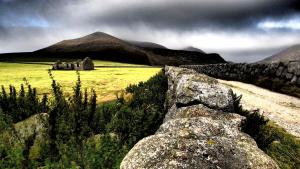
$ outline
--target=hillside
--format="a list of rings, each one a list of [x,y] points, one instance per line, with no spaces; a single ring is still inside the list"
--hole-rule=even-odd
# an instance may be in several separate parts
[[[179,65],[202,64],[224,63],[226,62],[219,54],[206,54],[202,52],[196,51],[175,50],[169,49],[161,45],[150,42],[126,41],[101,32],[95,32],[95,33],[76,39],[65,40],[57,43],[50,46],[33,52],[23,53],[1,54],[0,59],[5,61],[14,60],[27,60],[32,57],[32,61],[48,60],[51,61],[58,59],[69,59],[82,58],[88,56],[94,59],[100,60],[117,61],[119,62],[161,66],[166,65]]]
[[[300,44],[296,45],[295,45],[280,52],[269,57],[264,59],[261,61],[258,62],[260,63],[269,63],[282,62],[293,61],[300,60]]]

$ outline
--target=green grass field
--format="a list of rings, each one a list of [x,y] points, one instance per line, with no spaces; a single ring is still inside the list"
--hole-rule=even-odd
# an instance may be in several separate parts
[[[114,62],[104,61],[94,61],[96,69],[92,71],[80,71],[81,79],[83,87],[89,90],[92,88],[96,91],[98,97],[98,101],[100,102],[112,100],[116,98],[115,96],[117,92],[124,90],[129,84],[136,84],[141,81],[145,81],[147,80],[161,70],[161,68],[150,67],[141,65],[127,64]],[[39,94],[50,93],[51,81],[48,74],[48,69],[51,69],[52,62],[45,62],[23,63],[12,63],[0,62],[0,85],[4,85],[6,89],[10,84],[15,86],[19,89],[20,84],[24,82],[23,79],[26,78],[33,87],[36,87]],[[76,71],[63,71],[60,70],[56,71],[52,71],[54,77],[62,86],[67,95],[71,91],[76,81]],[[113,66],[111,67],[96,67],[98,66]]]

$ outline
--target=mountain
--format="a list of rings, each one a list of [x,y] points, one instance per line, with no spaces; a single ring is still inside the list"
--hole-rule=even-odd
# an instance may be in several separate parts
[[[203,50],[196,48],[192,46],[190,46],[188,47],[184,48],[181,50],[190,51],[196,52],[205,53]]]
[[[50,46],[30,53],[16,54],[8,54],[0,55],[0,60],[19,58],[35,58],[35,60],[41,60],[50,59],[54,60],[61,59],[72,59],[83,58],[88,56],[93,59],[113,61],[150,65],[174,65],[176,66],[186,64],[204,64],[223,63],[227,62],[218,54],[206,54],[201,52],[195,51],[175,50],[169,49],[161,45],[149,42],[126,41],[101,32],[96,32],[89,35],[76,39],[64,40]]]
[[[35,51],[34,53],[41,54],[52,54],[52,56],[56,55],[60,57],[74,57],[89,56],[94,59],[98,59],[116,61],[124,62],[145,64],[149,64],[149,57],[147,53],[140,49],[122,40],[102,32],[96,32],[89,35],[80,38],[68,40],[61,41],[51,46]]]
[[[148,42],[128,41],[130,43],[135,46],[140,48],[149,53],[153,56],[150,60],[156,65],[174,65],[176,66],[186,64],[190,65],[191,64],[207,64],[224,63],[226,62],[220,55],[215,53],[209,54],[207,54],[201,50],[196,48],[191,47],[185,48],[181,50],[177,50],[169,49],[159,44]]]
[[[281,62],[296,61],[300,61],[300,44],[298,44],[284,50],[276,54],[264,59],[261,61],[258,62],[260,63],[272,63]]]

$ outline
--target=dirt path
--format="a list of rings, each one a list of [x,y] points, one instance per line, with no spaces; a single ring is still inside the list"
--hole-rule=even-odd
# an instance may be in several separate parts
[[[270,91],[250,84],[246,84],[241,82],[231,81],[219,80],[219,82],[228,86],[232,88],[233,92],[239,95],[243,95],[242,98],[241,103],[245,109],[249,110],[260,109],[260,112],[271,120],[276,122],[279,125],[284,128],[292,134],[300,138],[300,99],[286,95]]]

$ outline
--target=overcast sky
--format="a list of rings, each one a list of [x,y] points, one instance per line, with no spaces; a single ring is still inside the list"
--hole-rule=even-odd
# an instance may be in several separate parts
[[[299,0],[149,0],[145,1],[139,0],[0,0],[0,53],[32,51],[42,48],[65,39],[76,38],[98,31],[103,32],[125,39],[156,42],[170,48],[182,48],[188,46],[193,46],[208,52],[216,52],[222,55],[226,60],[248,62],[260,60],[294,44],[300,44],[300,6]]]

